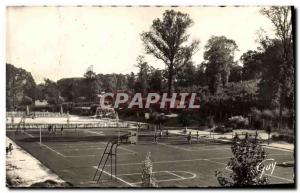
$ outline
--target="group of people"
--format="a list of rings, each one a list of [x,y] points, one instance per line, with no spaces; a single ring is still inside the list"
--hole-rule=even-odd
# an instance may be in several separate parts
[[[158,139],[159,136],[161,138],[163,136],[163,132],[161,129],[158,136],[156,130],[154,133],[154,141],[152,142],[157,143]],[[189,132],[189,134],[187,136],[187,142],[190,144],[192,144],[192,141],[193,137],[191,132]],[[197,130],[196,137],[197,143],[199,143],[199,136],[200,138],[199,133]],[[165,136],[167,137],[169,136],[169,132],[167,129],[165,132]],[[186,133],[186,130],[185,131]]]
[[[48,128],[48,133],[49,135],[54,134],[56,134],[56,127],[52,126],[54,125],[49,125]],[[64,129],[62,125],[60,130],[61,132],[61,136],[63,133],[63,131]]]

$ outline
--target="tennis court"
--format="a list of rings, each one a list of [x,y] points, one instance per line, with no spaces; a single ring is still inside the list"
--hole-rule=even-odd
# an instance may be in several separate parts
[[[16,132],[12,130],[7,130],[7,136],[17,143],[63,179],[78,187],[139,187],[141,183],[142,162],[145,158],[148,152],[151,152],[151,159],[153,162],[153,168],[154,176],[159,187],[204,187],[219,186],[216,178],[214,174],[216,170],[225,170],[227,163],[231,156],[230,144],[225,142],[200,140],[191,144],[186,140],[186,136],[173,135],[158,137],[154,144],[153,131],[144,131],[139,133],[139,140],[137,144],[131,144],[127,143],[119,145],[117,149],[117,170],[115,175],[114,167],[110,168],[114,163],[109,159],[98,182],[93,180],[99,161],[106,146],[108,140],[127,133],[129,129],[107,128],[100,129],[65,129],[61,132],[58,128],[55,132],[50,132],[45,129],[41,132],[42,138],[42,142],[40,145],[40,131],[37,129],[30,129]],[[285,183],[293,183],[293,167],[284,167],[276,166],[273,174],[269,176],[270,182],[274,184]],[[268,158],[272,158],[278,163],[294,160],[293,152],[285,150],[267,148]]]

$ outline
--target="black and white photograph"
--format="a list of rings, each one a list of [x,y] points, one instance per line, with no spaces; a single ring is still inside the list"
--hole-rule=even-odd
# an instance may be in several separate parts
[[[126,5],[6,5],[5,10],[5,91],[5,136],[6,154],[5,158],[6,186],[9,190],[23,188],[91,188],[134,189],[191,188],[195,189],[248,188],[262,188],[266,189],[283,188],[294,189],[296,185],[296,79],[295,34],[296,8],[292,5],[279,6],[265,5],[250,6],[160,5]]]

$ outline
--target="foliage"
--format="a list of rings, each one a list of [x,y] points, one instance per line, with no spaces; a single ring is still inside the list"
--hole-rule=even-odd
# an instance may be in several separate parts
[[[149,151],[148,153],[145,160],[143,161],[142,170],[142,182],[141,186],[144,187],[158,187],[158,186],[155,179],[153,175],[153,165],[151,159],[151,154]]]
[[[196,73],[197,73],[196,68],[193,64],[194,63],[190,62],[188,63],[176,72],[176,86],[183,87],[188,87],[192,85],[195,85]]]
[[[145,96],[146,93],[149,88],[148,81],[150,71],[150,67],[146,61],[145,62],[144,56],[139,56],[137,59],[137,66],[139,69],[139,71],[137,75],[137,81],[135,83],[135,92],[139,92],[143,94]]]
[[[180,68],[190,62],[192,55],[196,52],[199,42],[194,40],[191,44],[186,44],[190,35],[186,34],[187,30],[193,23],[188,14],[186,14],[172,10],[168,10],[164,12],[162,20],[158,18],[153,21],[150,31],[141,33],[141,38],[143,42],[145,47],[146,53],[152,55],[158,59],[163,61],[167,67],[168,73],[168,93],[171,94],[173,87],[173,83],[175,70]]]
[[[89,101],[94,101],[96,98],[97,89],[96,84],[96,75],[94,71],[93,71],[91,67],[90,66],[84,75],[84,79],[85,83],[84,85],[86,86],[84,90],[85,96]]]
[[[243,79],[246,80],[257,79],[261,78],[261,74],[262,72],[263,66],[262,62],[260,58],[260,53],[257,51],[249,50],[240,57],[242,58],[240,58],[243,64]]]
[[[280,60],[278,67],[279,72],[275,75],[278,80],[277,86],[276,95],[278,99],[279,107],[279,112],[280,120],[282,119],[282,113],[284,108],[288,106],[291,109],[293,109],[294,101],[294,62],[293,49],[292,26],[292,15],[293,7],[289,6],[273,6],[261,9],[261,13],[267,17],[272,23],[275,30],[276,35],[279,40],[278,45],[279,45],[277,54],[272,53]],[[282,121],[280,121],[281,126],[282,126]]]
[[[163,89],[163,80],[164,82],[162,75],[162,70],[152,68],[150,72],[149,78],[148,82],[149,80],[149,92],[156,92],[160,93]]]
[[[245,139],[240,139],[237,134],[233,140],[233,142],[231,146],[231,150],[233,154],[233,156],[227,164],[227,168],[231,170],[229,176],[224,176],[224,172],[216,171],[216,176],[219,183],[223,186],[233,186],[237,187],[257,185],[263,185],[268,183],[268,180],[266,176],[261,176],[261,172],[264,164],[260,164],[266,157],[266,152],[261,146],[259,142],[255,139],[251,138],[246,134]]]
[[[238,65],[234,65],[231,67],[229,79],[228,81],[231,82],[236,82],[243,81],[244,77],[243,79],[243,67]]]
[[[206,72],[209,79],[208,85],[209,85],[210,92],[214,94],[219,92],[219,87],[227,85],[230,73],[230,71],[231,67],[235,64],[234,59],[234,53],[238,48],[234,40],[229,39],[224,36],[212,36],[208,41],[205,47],[204,57],[206,68]]]
[[[6,106],[7,110],[11,110],[18,106],[23,102],[24,102],[24,98],[28,97],[32,99],[33,100],[38,97],[37,95],[36,84],[31,74],[31,73],[28,72],[21,68],[17,68],[10,64],[6,64]],[[29,101],[27,100],[26,104]]]
[[[235,116],[231,117],[227,120],[229,120],[229,124],[235,129],[242,128],[249,125],[249,121],[248,118],[244,118],[243,116]]]
[[[49,79],[44,79],[44,83],[40,85],[42,90],[43,96],[43,98],[47,100],[49,104],[51,104],[55,105],[59,104],[60,91],[57,85],[57,83]]]

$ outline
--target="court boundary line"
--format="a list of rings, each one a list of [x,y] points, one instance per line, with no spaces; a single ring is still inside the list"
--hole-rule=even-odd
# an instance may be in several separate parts
[[[177,171],[170,170],[172,171],[165,170],[161,170],[163,171],[154,171],[153,174],[162,173],[167,173],[173,176],[177,177],[178,178],[173,178],[158,180],[156,180],[156,182],[160,182],[175,181],[181,181],[191,179],[193,179],[197,177],[197,174],[193,172],[179,170]],[[117,176],[129,176],[139,175],[142,173],[140,172],[138,173],[131,173],[119,174],[116,176],[114,175],[112,175],[113,177],[131,186],[135,186],[135,185],[143,183],[141,181],[133,182],[129,182]],[[183,172],[191,175],[191,177],[184,177],[176,174],[173,172]],[[98,169],[98,171],[103,171],[101,172],[108,174],[106,175],[111,175],[108,171],[107,173],[105,170]],[[91,167],[97,170],[97,167],[95,166]]]
[[[65,157],[65,155],[55,150],[48,146],[43,143],[39,144],[41,143],[36,142],[38,145],[43,146],[54,152],[59,155],[63,157]],[[25,134],[33,138],[34,136],[30,134],[25,131],[24,132]]]
[[[159,142],[157,142],[157,144],[169,147],[175,149],[183,150],[186,151],[190,152],[197,151],[207,151],[222,150],[228,150],[231,149],[226,147],[224,148],[210,149],[202,148],[200,147],[196,149],[198,150],[195,150],[183,147],[179,147],[176,145],[170,145],[165,143]]]
[[[181,179],[185,179],[185,178],[170,171],[165,171],[168,173],[172,175],[176,176]]]
[[[112,174],[111,173],[104,170],[98,170],[101,171],[106,174],[113,177],[114,178],[132,187],[135,187],[135,185],[127,181]],[[94,169],[94,166],[93,167]],[[97,171],[97,168],[96,169]]]
[[[66,155],[58,150],[54,147],[49,147],[49,146],[42,143],[42,145],[46,147],[50,150],[54,152],[63,157],[68,158],[85,157],[95,157],[99,156],[99,154],[95,154],[79,155]],[[130,152],[128,153],[118,153],[118,155],[129,155],[136,154],[138,153],[134,151],[127,148],[121,147],[119,147],[125,151]],[[59,149],[62,150],[66,150],[68,151],[73,149],[69,149],[67,148],[65,149]],[[94,149],[92,146],[91,148],[87,148],[85,149],[90,149],[90,150]],[[72,145],[69,145],[69,147],[72,147]],[[104,149],[106,148],[102,148],[100,149]]]

